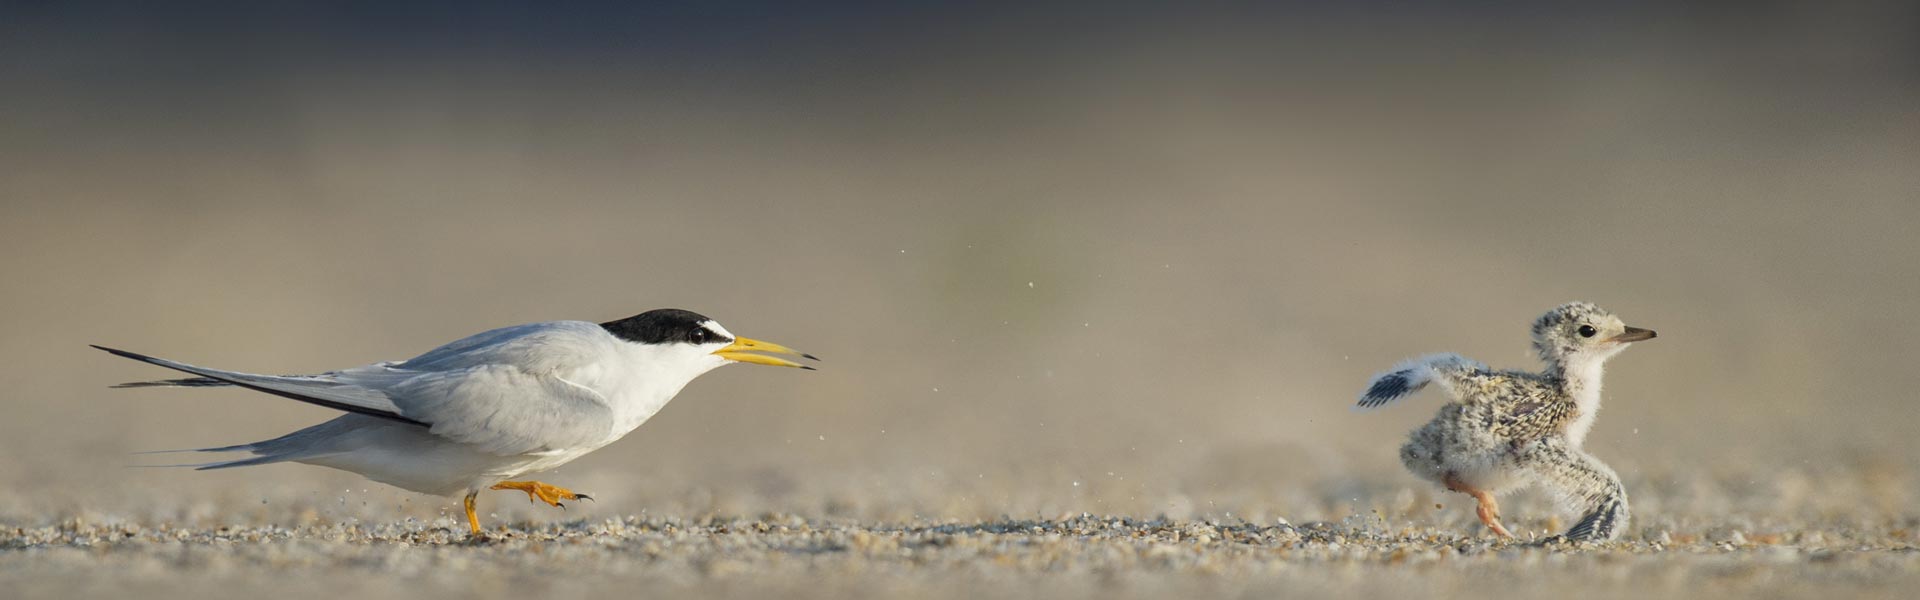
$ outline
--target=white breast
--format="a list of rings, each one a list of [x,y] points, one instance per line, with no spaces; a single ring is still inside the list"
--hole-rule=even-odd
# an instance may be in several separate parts
[[[710,370],[727,363],[724,359],[711,355],[708,350],[688,345],[651,346],[636,344],[620,344],[617,353],[590,368],[576,372],[579,384],[598,390],[613,409],[614,422],[610,442],[631,432],[657,413],[693,379]]]
[[[1567,441],[1575,448],[1580,448],[1591,429],[1601,406],[1603,363],[1596,360],[1588,364],[1570,368],[1565,374],[1569,390],[1572,394],[1577,410],[1566,431]]]

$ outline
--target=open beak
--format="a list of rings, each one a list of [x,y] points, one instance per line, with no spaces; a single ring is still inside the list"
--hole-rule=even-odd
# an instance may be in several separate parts
[[[1626,327],[1624,331],[1620,334],[1612,337],[1609,341],[1617,343],[1624,343],[1640,341],[1656,338],[1657,336],[1656,332],[1652,330],[1633,327]]]
[[[738,336],[733,343],[711,353],[728,360],[754,364],[798,368],[810,370],[815,368],[772,355],[776,354],[804,358],[810,360],[820,360],[816,357],[778,344]]]

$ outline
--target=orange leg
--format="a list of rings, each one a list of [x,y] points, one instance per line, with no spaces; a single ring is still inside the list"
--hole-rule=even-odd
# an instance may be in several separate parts
[[[582,493],[577,493],[567,489],[535,481],[518,482],[514,481],[506,481],[495,485],[490,489],[499,490],[518,490],[528,494],[530,502],[537,500],[552,506],[564,508],[564,504],[559,500],[592,500],[589,495]]]
[[[472,535],[477,536],[482,535],[482,530],[477,517],[476,510],[476,505],[477,491],[467,493],[464,502],[464,506],[471,530]]]
[[[1475,498],[1478,504],[1476,512],[1481,521],[1499,536],[1512,539],[1512,534],[1501,524],[1497,501],[1490,493],[1472,488],[1459,480],[1450,473],[1444,480],[1446,487],[1450,490],[1467,494]]]

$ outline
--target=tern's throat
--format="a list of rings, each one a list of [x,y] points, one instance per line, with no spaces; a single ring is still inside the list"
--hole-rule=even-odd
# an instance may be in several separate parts
[[[1562,390],[1575,404],[1576,412],[1566,431],[1568,441],[1575,448],[1581,447],[1594,422],[1601,405],[1602,380],[1605,360],[1602,356],[1585,360],[1578,359],[1561,361],[1551,364],[1547,373],[1561,381]]]

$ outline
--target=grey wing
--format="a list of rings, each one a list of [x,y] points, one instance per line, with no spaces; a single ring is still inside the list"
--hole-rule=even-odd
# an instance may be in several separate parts
[[[605,442],[612,432],[612,408],[601,392],[565,378],[610,352],[617,341],[597,324],[575,321],[556,321],[513,326],[487,331],[442,346],[393,366],[419,374],[397,382],[367,381],[386,390],[403,413],[431,424],[430,432],[498,454],[511,455],[595,445]]]
[[[1461,376],[1488,370],[1485,365],[1454,354],[1434,354],[1404,362],[1392,369],[1377,375],[1371,380],[1355,406],[1355,410],[1368,410],[1384,406],[1414,393],[1437,380],[1451,389],[1451,383]]]
[[[617,341],[599,325],[580,321],[553,321],[505,327],[484,332],[451,342],[394,365],[398,369],[433,372],[453,371],[480,366],[504,364],[517,365],[530,372],[563,371],[590,362],[610,349]]]
[[[233,387],[238,384],[230,381],[203,376],[196,377],[128,382],[108,386],[117,389],[159,387]],[[341,372],[336,371],[318,374],[293,374],[277,376],[282,379],[301,380],[324,380],[339,376]],[[390,362],[382,362],[360,368],[362,369],[390,367],[398,363]],[[154,362],[153,357],[142,357],[138,359],[154,364],[164,366],[162,362]],[[118,355],[133,357],[140,356],[135,353],[118,351]],[[93,346],[111,352],[114,350]]]
[[[571,382],[556,374],[534,374],[513,365],[492,364],[445,372],[425,373],[401,381],[386,390],[402,413],[430,424],[430,432],[495,454],[512,455],[593,446],[605,441],[612,433],[613,412],[607,400],[595,390]]]
[[[230,384],[327,407],[428,427],[430,432],[492,453],[511,455],[580,447],[605,442],[612,432],[612,410],[606,398],[597,391],[565,379],[565,374],[590,361],[615,341],[599,325],[564,321],[501,328],[453,342],[404,362],[379,364],[309,377],[276,377],[209,369],[108,348],[108,352]],[[196,378],[181,382],[185,385],[211,385]]]
[[[322,377],[295,377],[258,375],[207,368],[96,345],[95,348],[120,356],[196,375],[196,378],[147,383],[172,383],[191,386],[232,385],[344,411],[374,416],[419,425],[426,423],[406,415],[381,391]]]

